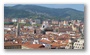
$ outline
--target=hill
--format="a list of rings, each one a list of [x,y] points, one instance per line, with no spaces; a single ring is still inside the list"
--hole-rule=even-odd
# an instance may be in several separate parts
[[[15,5],[17,6],[8,7],[4,7],[4,17],[7,18],[30,18],[37,19],[35,18],[46,19],[51,19],[62,20],[66,20],[75,19],[73,20],[77,19],[84,20],[84,12],[83,11],[79,11],[74,9],[68,8],[58,9],[60,8],[57,9],[53,8],[49,8],[35,5]]]

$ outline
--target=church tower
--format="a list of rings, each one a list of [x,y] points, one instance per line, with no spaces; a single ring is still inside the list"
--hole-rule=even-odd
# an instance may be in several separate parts
[[[16,32],[16,37],[20,36],[19,35],[19,25],[17,21]]]
[[[48,27],[48,21],[44,21],[41,27],[41,30],[43,30]]]

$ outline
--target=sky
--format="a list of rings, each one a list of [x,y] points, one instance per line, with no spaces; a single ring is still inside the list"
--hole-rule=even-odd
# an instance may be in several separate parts
[[[56,8],[70,8],[75,9],[80,11],[84,11],[84,4],[33,4],[33,5],[43,6],[43,7]],[[14,6],[18,4],[16,4],[4,4],[4,6]],[[27,4],[23,4],[21,5],[25,5]],[[28,5],[29,5],[29,4],[28,3]],[[32,4],[31,4],[31,5],[32,5]]]

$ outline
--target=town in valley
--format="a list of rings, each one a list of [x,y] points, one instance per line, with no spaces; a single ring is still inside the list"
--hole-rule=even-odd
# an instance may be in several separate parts
[[[61,20],[49,19],[43,20],[39,19],[25,18],[7,18],[5,19],[4,20],[4,49],[84,49],[84,22],[81,20]]]

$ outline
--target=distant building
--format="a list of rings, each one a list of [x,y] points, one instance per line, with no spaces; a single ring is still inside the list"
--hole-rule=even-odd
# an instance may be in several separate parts
[[[36,24],[36,21],[32,20],[34,21],[31,21],[32,26],[33,25]]]
[[[26,23],[25,19],[19,19],[19,23]]]
[[[33,43],[34,44],[39,44],[39,41],[38,40],[34,40]]]
[[[52,20],[52,24],[58,24],[60,22]]]
[[[12,22],[17,22],[17,19],[12,19]]]
[[[38,19],[35,19],[36,24],[40,24],[42,22]]]
[[[4,19],[4,22],[12,22],[12,19],[8,18]]]

